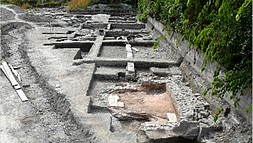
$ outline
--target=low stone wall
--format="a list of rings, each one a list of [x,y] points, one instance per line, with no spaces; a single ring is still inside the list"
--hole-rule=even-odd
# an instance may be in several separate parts
[[[115,24],[111,24],[111,28],[114,29],[118,28],[119,29],[144,29],[145,28],[145,24],[131,23],[124,24],[120,24],[114,23]]]
[[[181,37],[175,33],[171,33],[171,34],[166,33],[164,29],[164,25],[154,19],[150,17],[149,16],[147,23],[147,27],[153,34],[153,38],[157,39],[162,35],[166,35],[166,40],[163,40],[159,43],[159,47],[164,48],[166,48],[172,59],[176,60],[180,57],[184,57],[184,59],[180,67],[184,76],[184,77],[190,84],[194,92],[200,92],[213,80],[213,76],[217,66],[217,62],[212,63],[208,61],[206,68],[203,72],[201,72],[202,66],[204,59],[204,55],[199,49],[195,49],[193,46],[189,47],[187,41],[182,41]],[[238,113],[244,117],[250,122],[252,121],[252,112],[247,113],[243,110],[251,105],[252,105],[252,92],[250,91],[246,91],[244,96],[241,96],[240,102],[240,106],[238,109],[234,109],[239,112]],[[218,104],[218,99],[214,97],[206,96],[207,100],[215,106]],[[227,98],[223,98],[230,104],[233,108],[233,103]]]

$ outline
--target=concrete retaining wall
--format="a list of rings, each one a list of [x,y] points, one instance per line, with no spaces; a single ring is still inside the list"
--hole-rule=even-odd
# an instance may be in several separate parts
[[[207,63],[206,68],[203,72],[201,72],[203,60],[204,60],[204,54],[198,49],[193,48],[195,47],[189,47],[187,41],[182,41],[181,37],[175,33],[171,34],[166,33],[164,29],[164,25],[154,19],[150,17],[149,16],[147,23],[147,27],[151,30],[154,35],[152,36],[156,39],[157,39],[162,35],[167,35],[166,40],[162,40],[159,45],[159,47],[166,48],[172,59],[176,60],[180,57],[184,57],[184,61],[181,65],[182,72],[184,76],[184,77],[190,84],[194,92],[200,92],[212,81],[214,72],[215,71],[217,66],[217,62],[212,63],[210,62]],[[246,113],[244,111],[245,108],[250,106],[251,104],[252,106],[252,91],[247,90],[244,96],[241,96],[240,105],[240,107],[235,110],[244,117],[250,122],[252,121],[252,112]],[[208,96],[209,97],[206,97],[209,102],[214,104],[215,107],[218,103],[218,99],[214,97],[212,98]],[[233,106],[233,102],[231,102],[228,98],[224,98],[229,104]]]

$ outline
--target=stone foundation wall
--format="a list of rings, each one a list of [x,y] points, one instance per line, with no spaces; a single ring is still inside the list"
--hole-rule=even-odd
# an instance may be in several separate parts
[[[200,92],[212,81],[214,72],[215,71],[217,66],[217,62],[212,63],[210,62],[207,63],[206,68],[203,72],[201,72],[203,60],[204,60],[204,55],[199,49],[195,49],[193,46],[189,47],[187,41],[182,41],[181,37],[175,33],[171,33],[169,34],[165,32],[164,27],[161,23],[150,17],[149,16],[147,23],[147,27],[153,34],[153,38],[157,39],[162,35],[166,35],[166,40],[162,40],[159,44],[159,48],[166,48],[172,59],[176,60],[180,57],[184,57],[184,59],[180,67],[182,71],[182,73],[185,79],[190,83],[191,87],[193,90],[193,92]],[[250,122],[252,121],[252,112],[251,110],[248,114],[243,110],[251,105],[252,105],[252,92],[251,90],[247,90],[244,96],[241,96],[240,105],[241,106],[237,109],[233,109],[233,111],[235,111],[241,115],[245,118]],[[219,104],[218,102],[219,98],[207,96],[206,98],[209,102],[213,104],[213,108]],[[229,103],[233,108],[233,103],[227,98],[223,98]]]

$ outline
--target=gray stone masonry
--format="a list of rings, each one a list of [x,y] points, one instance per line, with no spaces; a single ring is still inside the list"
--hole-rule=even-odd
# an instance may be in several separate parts
[[[87,59],[89,58],[84,59],[80,59],[74,60],[73,65],[79,65],[85,63],[96,63],[96,65],[100,66],[104,65],[105,66],[126,66],[127,62],[131,62],[135,63],[135,67],[138,68],[147,68],[157,66],[155,67],[160,67],[164,68],[170,66],[175,66],[178,64],[174,61],[162,60],[151,60],[139,59],[133,58],[135,59],[117,58],[113,58],[95,57],[97,58],[93,58]]]

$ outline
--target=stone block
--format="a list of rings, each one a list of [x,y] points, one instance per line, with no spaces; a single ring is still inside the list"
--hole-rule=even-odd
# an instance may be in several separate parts
[[[133,57],[133,53],[131,52],[127,52],[127,57],[128,59],[132,59]]]
[[[131,45],[130,44],[126,44],[126,51],[128,52],[132,52]]]
[[[128,62],[127,65],[127,71],[130,73],[134,73],[135,72],[134,63],[132,62]]]
[[[109,106],[113,107],[117,107],[118,105],[118,103],[119,97],[115,95],[111,96],[113,95],[109,95],[108,100]]]
[[[133,47],[132,48],[133,50],[137,52],[139,51],[137,48]]]
[[[166,113],[167,117],[169,121],[167,122],[177,122],[177,118],[175,113]]]
[[[165,76],[169,75],[170,74],[168,68],[161,68],[151,67],[150,70],[150,72],[156,75]]]
[[[108,24],[107,27],[108,30],[112,29],[111,28],[111,24]]]
[[[175,126],[172,130],[176,133],[179,134],[183,134],[187,132],[188,130],[189,129],[193,127],[195,127],[199,126],[199,123],[197,122],[190,122],[186,120],[182,120],[182,122],[181,120],[179,126]]]
[[[123,109],[124,105],[124,102],[118,102],[118,107],[122,107]]]
[[[182,74],[181,70],[177,67],[173,67],[169,68],[169,73],[173,75],[182,75]]]
[[[143,37],[143,40],[152,40],[152,36],[150,35],[148,36]]]

